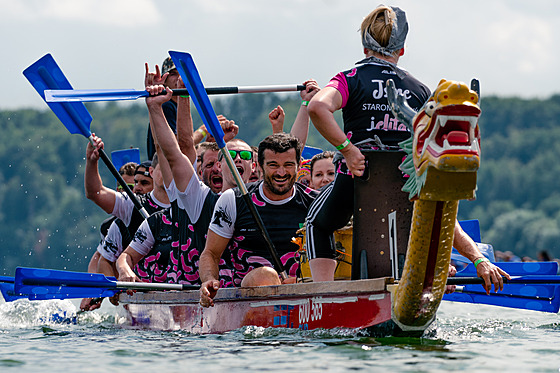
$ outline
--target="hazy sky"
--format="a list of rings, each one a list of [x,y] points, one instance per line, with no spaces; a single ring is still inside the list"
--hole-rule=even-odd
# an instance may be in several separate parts
[[[349,0],[166,0],[0,0],[1,68],[7,79],[0,93],[0,109],[46,106],[22,75],[23,70],[46,53],[52,54],[75,89],[104,88],[143,88],[144,62],[161,64],[170,49],[191,52],[206,86],[228,86],[302,83],[306,78],[314,78],[323,86],[339,71],[350,67],[363,56],[358,30],[361,20],[381,1]],[[399,6],[406,11],[410,27],[405,54],[399,64],[433,89],[441,78],[466,81],[476,76],[480,81],[483,95],[496,94],[501,96],[546,97],[560,92],[560,0],[474,0],[464,1],[442,0],[397,0],[386,4]]]

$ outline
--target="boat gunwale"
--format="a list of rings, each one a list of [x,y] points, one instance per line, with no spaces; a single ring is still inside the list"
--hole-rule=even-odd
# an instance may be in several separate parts
[[[257,287],[235,288],[223,288],[219,289],[214,301],[219,302],[253,301],[257,300],[306,297],[335,296],[341,296],[382,293],[388,292],[387,285],[393,283],[393,278],[384,278],[308,283],[304,283]],[[186,304],[199,303],[199,290],[189,290],[187,291],[161,291],[137,292],[132,295],[121,293],[118,301],[123,304]]]

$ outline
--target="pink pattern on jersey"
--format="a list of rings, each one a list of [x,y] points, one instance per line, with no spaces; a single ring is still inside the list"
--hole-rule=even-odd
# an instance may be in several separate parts
[[[192,242],[192,239],[190,238],[189,237],[184,245],[181,245],[181,251],[187,251],[189,248]]]
[[[238,249],[240,250],[237,250],[237,257],[238,259],[242,259],[243,255],[246,253],[250,253],[250,251],[242,249]]]
[[[148,277],[148,273],[144,271],[137,265],[136,264],[135,270],[138,275],[142,280]]]
[[[172,251],[170,253],[170,260],[172,264],[177,265],[178,265],[179,262],[178,259],[177,260],[174,256],[174,253],[176,252]]]
[[[193,249],[189,251],[188,256],[189,263],[190,262],[192,262],[194,256],[199,256],[199,252],[197,248],[193,248]]]
[[[166,218],[165,214],[162,214],[162,220],[166,225],[170,225],[173,223]]]
[[[191,232],[194,232],[194,228],[192,224],[190,224],[189,223],[188,228]]]
[[[189,283],[191,283],[195,282],[199,280],[199,276],[198,272],[195,272],[195,273],[191,275],[187,274],[185,274],[185,277]]]
[[[158,267],[160,266],[154,266],[153,271],[154,275],[158,276],[162,274],[163,273],[165,272]]]
[[[151,255],[146,257],[145,256],[143,261],[148,264],[156,261],[160,258],[161,254],[159,251],[156,255]],[[149,267],[146,265],[144,265],[144,267]]]
[[[193,271],[192,262],[187,259],[187,262],[185,262],[185,255],[181,255],[181,268],[186,272],[184,273],[189,273]],[[193,270],[196,271],[196,269]]]
[[[177,283],[177,273],[175,272],[169,272],[167,275],[167,282],[170,283]],[[176,267],[175,270],[176,272]]]
[[[255,193],[252,193],[251,198],[254,204],[261,207],[265,206],[266,204],[265,202],[261,201],[258,200]]]

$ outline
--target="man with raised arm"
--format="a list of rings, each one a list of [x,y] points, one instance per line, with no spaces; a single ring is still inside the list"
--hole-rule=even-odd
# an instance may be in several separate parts
[[[172,95],[168,92],[166,96],[156,96],[148,98],[146,102],[149,110],[152,132],[169,165],[169,174],[163,172],[165,183],[173,206],[171,215],[178,228],[174,230],[173,242],[167,278],[168,282],[199,284],[198,259],[206,240],[206,234],[218,193],[199,180],[193,166],[194,158],[184,156],[179,150],[177,141],[168,127],[161,107]],[[143,242],[137,242],[136,237],[117,262],[120,280],[127,281],[137,280],[131,268],[143,257],[148,254],[152,245],[157,244],[153,230],[148,227],[149,222],[145,222],[139,230],[143,235]],[[224,139],[233,158],[237,169],[246,183],[253,170],[254,163],[250,146],[240,139],[233,139],[238,130],[234,122],[218,116],[225,134]],[[179,140],[183,139],[194,152],[194,143],[192,121],[184,126],[180,125],[180,118],[186,117],[190,118],[190,111],[187,115],[178,114],[177,127]],[[222,171],[222,191],[237,186],[224,160],[220,159],[219,167]],[[307,136],[309,117],[302,116],[294,124],[295,130]],[[307,97],[311,98],[319,89],[317,83],[312,81],[306,91]],[[153,96],[163,91],[163,87],[155,85],[146,88]],[[145,80],[157,83],[159,79],[157,72]],[[223,265],[225,281],[231,282],[229,272]],[[216,149],[210,147],[207,151],[213,151],[212,155],[216,155]],[[178,102],[180,113],[182,105],[181,98]]]
[[[193,166],[196,157],[189,158],[181,152],[177,140],[167,124],[162,108],[162,104],[171,98],[172,90],[168,91],[167,95],[156,95],[162,92],[163,86],[158,85],[145,88],[153,95],[145,100],[149,111],[153,135],[168,163],[168,171],[164,173],[165,183],[172,202],[171,216],[177,227],[173,229],[173,240],[167,277],[167,282],[198,284],[199,280],[197,266],[199,253],[204,246],[205,235],[218,194],[214,192],[205,184],[199,180]],[[153,228],[148,227],[149,223],[145,222],[139,230],[148,238],[140,243],[136,238],[118,260],[117,267],[120,279],[135,281],[135,277],[131,269],[138,260],[147,254],[151,244],[155,243]],[[237,133],[238,129],[234,122],[224,118],[222,124],[226,132],[225,140],[231,140]],[[194,153],[192,123],[183,127],[187,134],[181,133],[182,126],[178,125],[179,137],[184,136],[191,139],[190,145]],[[239,159],[237,163],[238,167],[243,170],[247,169],[246,175],[250,175],[251,167],[251,161]],[[249,146],[240,140],[235,140],[230,146]],[[181,101],[179,101],[179,111],[181,111]]]

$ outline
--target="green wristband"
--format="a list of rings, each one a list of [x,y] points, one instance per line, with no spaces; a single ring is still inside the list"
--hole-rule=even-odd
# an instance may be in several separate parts
[[[340,151],[341,150],[348,146],[350,143],[350,142],[347,138],[341,145],[337,146],[336,145],[336,149]]]
[[[301,104],[303,106],[308,106],[309,102],[310,101],[303,100]]]
[[[484,257],[477,259],[474,263],[476,269],[478,265],[479,264],[483,262],[489,262],[489,260],[485,257]]]

